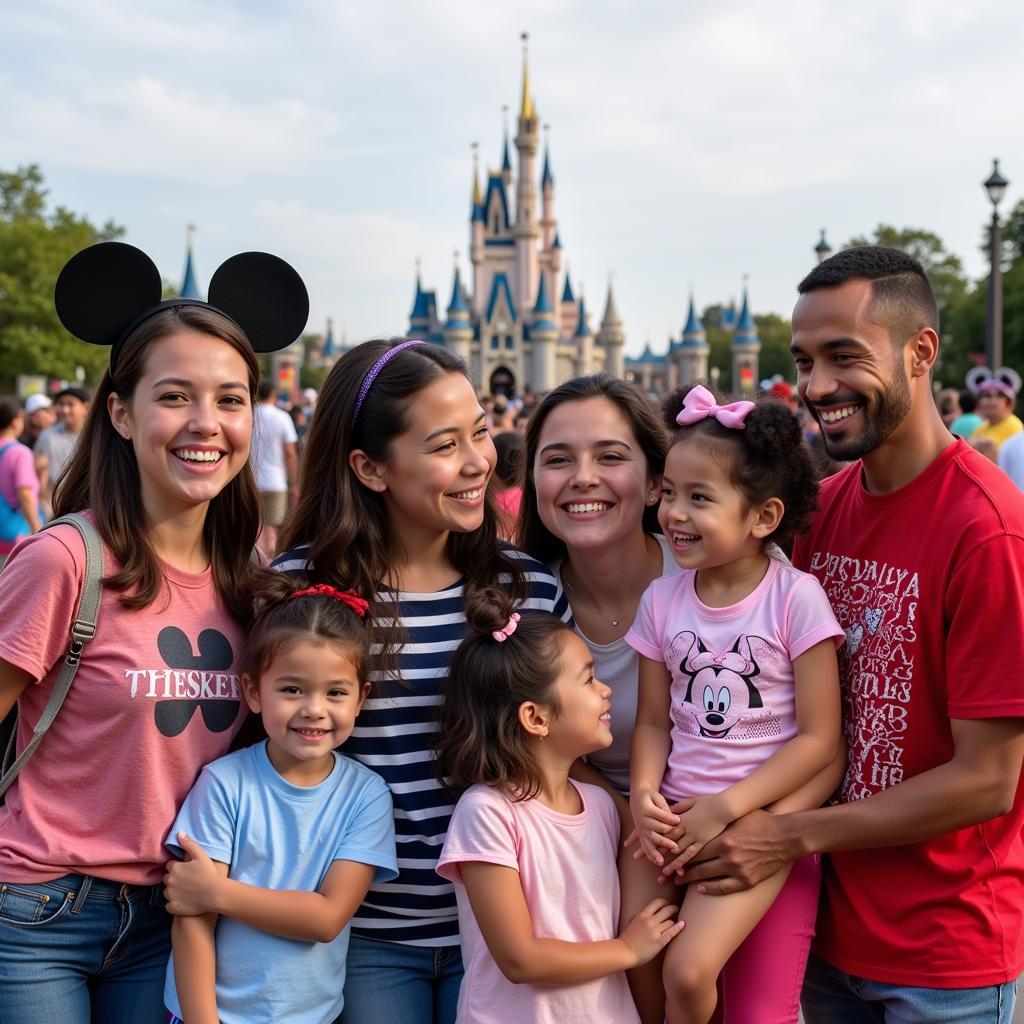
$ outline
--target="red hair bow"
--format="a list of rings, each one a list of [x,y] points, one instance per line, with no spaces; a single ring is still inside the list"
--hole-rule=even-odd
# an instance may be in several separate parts
[[[305,589],[294,591],[289,598],[296,598],[306,596],[319,596],[330,597],[342,602],[352,609],[361,618],[366,617],[370,604],[351,590],[343,592],[328,584],[316,584]]]

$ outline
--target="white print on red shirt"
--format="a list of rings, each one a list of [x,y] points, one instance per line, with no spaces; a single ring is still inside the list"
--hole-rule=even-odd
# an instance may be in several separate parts
[[[919,595],[919,574],[889,563],[815,551],[809,568],[820,579],[847,640],[838,655],[844,707],[844,726],[849,749],[849,766],[840,791],[841,800],[848,802],[869,796],[903,781],[904,735],[908,726],[908,712],[911,698],[917,636],[914,623]]]

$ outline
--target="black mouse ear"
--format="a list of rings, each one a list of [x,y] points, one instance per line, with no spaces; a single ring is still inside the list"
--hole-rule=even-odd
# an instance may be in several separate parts
[[[61,322],[70,333],[81,340],[95,345],[111,345],[119,339],[125,327],[138,315],[161,301],[162,284],[159,272],[152,260],[138,248],[122,242],[103,242],[91,246],[75,254],[65,265],[58,277],[55,288],[55,307]]]
[[[307,324],[309,312],[308,294],[302,279],[290,264],[271,254],[260,252],[247,252],[231,257],[218,268],[210,282],[208,295],[209,303],[227,314],[243,328],[255,352],[270,352],[285,348],[298,338]]]

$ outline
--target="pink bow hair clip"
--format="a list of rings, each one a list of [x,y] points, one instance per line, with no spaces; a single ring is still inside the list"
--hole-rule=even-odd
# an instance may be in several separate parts
[[[492,631],[491,635],[494,640],[500,643],[508,639],[516,630],[521,618],[519,612],[513,612],[505,626],[501,629]]]
[[[756,408],[754,402],[743,400],[721,406],[717,404],[711,392],[700,384],[689,391],[683,401],[682,410],[676,415],[676,422],[681,426],[689,426],[708,418],[714,418],[725,427],[731,429],[744,429],[746,417]]]

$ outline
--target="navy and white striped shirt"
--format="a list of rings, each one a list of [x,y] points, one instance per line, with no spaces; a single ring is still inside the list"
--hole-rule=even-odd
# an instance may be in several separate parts
[[[435,708],[438,704],[452,654],[467,632],[462,603],[464,580],[433,594],[398,593],[399,616],[408,640],[397,656],[402,681],[384,679],[379,672],[370,672],[374,687],[357,720],[351,736],[340,750],[380,774],[390,788],[394,804],[399,876],[393,882],[374,884],[352,921],[353,932],[365,937],[428,947],[452,946],[459,942],[457,912],[453,886],[435,872],[454,807],[450,795],[436,781],[434,763]],[[569,622],[571,615],[566,597],[552,573],[543,564],[514,549],[504,548],[505,554],[522,561],[527,598],[520,607],[550,612]],[[278,556],[271,566],[282,571],[308,572],[315,577],[315,567],[306,565],[307,546],[300,546]]]

